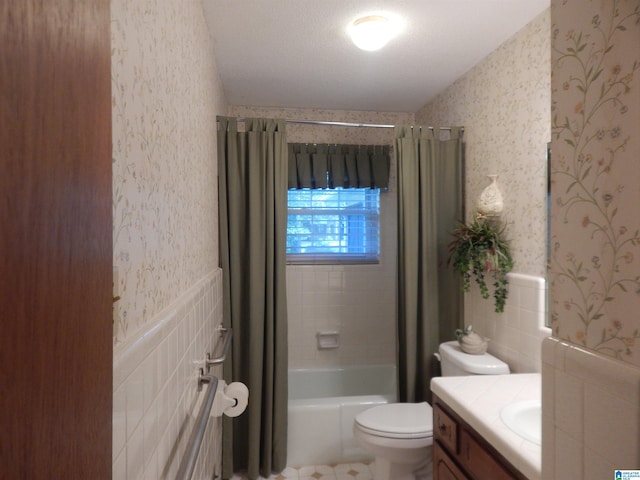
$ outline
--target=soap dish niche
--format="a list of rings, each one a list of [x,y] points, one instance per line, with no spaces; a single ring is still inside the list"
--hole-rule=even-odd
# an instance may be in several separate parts
[[[339,331],[320,331],[316,333],[317,344],[317,348],[321,350],[328,349],[334,349],[338,348],[339,344]]]

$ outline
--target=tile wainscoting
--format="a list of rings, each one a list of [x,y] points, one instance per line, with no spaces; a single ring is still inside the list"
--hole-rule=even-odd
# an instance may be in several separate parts
[[[495,313],[492,298],[486,300],[481,297],[477,286],[473,282],[471,292],[465,295],[465,325],[471,325],[478,334],[489,339],[489,352],[506,362],[513,373],[541,373],[541,345],[543,340],[551,335],[551,329],[545,326],[546,310],[546,292],[545,281],[543,277],[514,273],[510,273],[508,277],[509,281],[509,293],[504,313]]]
[[[129,336],[126,343],[117,346],[114,351],[113,407],[113,477],[120,480],[144,478],[153,479],[175,478],[181,460],[198,412],[194,412],[197,396],[198,367],[194,362],[205,358],[206,352],[212,352],[218,339],[216,328],[222,321],[222,272],[218,268],[182,294],[174,304],[144,325],[144,330]],[[221,419],[210,420],[201,449],[194,478],[213,478],[213,472],[220,474],[221,444]],[[210,372],[221,378],[221,367],[217,367]]]
[[[640,368],[554,338],[548,338],[543,343],[542,402],[542,432],[543,438],[542,461],[542,478],[573,478],[596,479],[613,478],[615,469],[637,469],[640,465]]]

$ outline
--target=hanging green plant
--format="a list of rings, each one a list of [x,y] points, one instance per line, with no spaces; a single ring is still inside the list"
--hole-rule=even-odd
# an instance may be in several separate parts
[[[449,245],[449,258],[448,263],[452,265],[454,269],[462,274],[464,291],[470,291],[471,279],[472,275],[480,288],[481,295],[485,300],[491,295],[484,276],[489,275],[493,279],[495,312],[503,312],[508,293],[508,285],[507,274],[513,267],[513,262],[508,244],[503,237],[505,226],[498,223],[484,219],[476,219],[470,224],[462,224],[453,232],[454,240]]]

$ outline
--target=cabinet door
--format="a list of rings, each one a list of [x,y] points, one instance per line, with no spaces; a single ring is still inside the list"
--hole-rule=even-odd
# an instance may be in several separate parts
[[[433,446],[434,480],[468,480],[468,477],[462,473],[462,472],[455,464],[444,450],[440,446],[436,441]]]
[[[478,443],[472,435],[463,428],[460,435],[460,455],[461,463],[470,474],[479,479],[494,480],[513,480],[517,478],[504,468],[496,458]]]

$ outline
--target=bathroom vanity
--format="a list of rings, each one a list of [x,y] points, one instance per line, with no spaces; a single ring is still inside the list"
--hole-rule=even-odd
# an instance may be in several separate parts
[[[505,424],[501,417],[501,412],[505,407],[522,402],[540,400],[540,374],[513,374],[509,375],[490,375],[447,377],[440,377],[432,379],[431,388],[433,394],[433,419],[434,439],[433,452],[434,480],[455,480],[464,479],[483,480],[540,479],[541,461],[540,445],[516,432]]]

